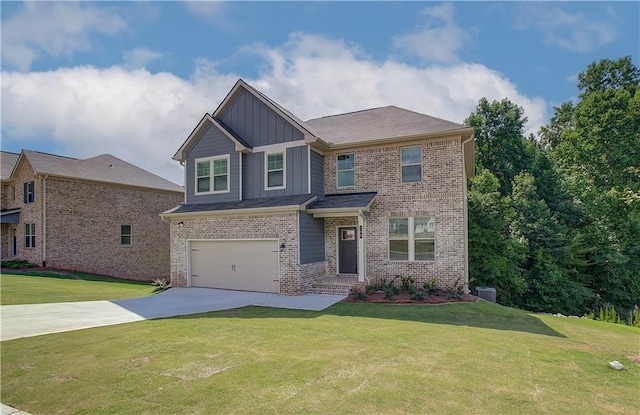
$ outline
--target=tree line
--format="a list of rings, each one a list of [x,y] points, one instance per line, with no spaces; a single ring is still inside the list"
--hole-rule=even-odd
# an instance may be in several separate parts
[[[495,286],[499,303],[534,311],[579,315],[602,306],[613,306],[624,312],[640,304],[640,72],[629,56],[616,60],[605,59],[591,64],[578,77],[578,102],[566,102],[556,108],[549,122],[537,134],[525,136],[524,127],[527,120],[524,110],[507,99],[490,102],[483,98],[464,123],[475,128],[475,151],[476,175],[468,183],[469,231],[469,262],[472,287]]]

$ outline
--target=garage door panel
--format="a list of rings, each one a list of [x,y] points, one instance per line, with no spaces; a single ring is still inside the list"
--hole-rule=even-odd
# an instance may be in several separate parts
[[[226,240],[224,241],[191,241],[191,262],[192,286],[279,293],[279,280],[278,241],[274,240]]]

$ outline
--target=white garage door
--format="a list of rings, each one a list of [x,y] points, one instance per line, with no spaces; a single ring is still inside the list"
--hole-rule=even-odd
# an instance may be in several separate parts
[[[251,291],[279,293],[279,287],[278,240],[227,240],[223,241],[190,241],[191,286]]]

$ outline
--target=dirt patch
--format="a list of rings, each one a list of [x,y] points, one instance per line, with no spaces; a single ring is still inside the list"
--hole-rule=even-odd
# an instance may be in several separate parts
[[[417,304],[432,305],[456,303],[476,303],[479,299],[479,297],[468,294],[463,294],[461,298],[449,298],[445,295],[426,295],[423,300],[412,299],[410,293],[404,292],[394,296],[392,299],[386,299],[384,293],[380,292],[370,294],[367,294],[367,300],[358,300],[355,294],[351,294],[343,300],[344,302],[361,303],[375,303],[398,304]]]
[[[635,355],[637,356],[631,356],[628,358],[636,364],[636,365],[640,365],[640,355]]]

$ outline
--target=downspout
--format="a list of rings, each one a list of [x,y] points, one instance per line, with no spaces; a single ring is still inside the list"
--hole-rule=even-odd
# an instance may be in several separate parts
[[[467,140],[462,142],[462,163],[463,185],[463,206],[464,228],[464,246],[465,268],[465,276],[464,274],[465,282],[465,291],[469,294],[469,254],[468,237],[469,233],[468,214],[468,206],[467,183],[465,156],[465,144],[474,139],[473,133]]]
[[[42,266],[46,268],[46,252],[47,232],[46,234],[47,226],[47,202],[46,181],[48,177],[46,174],[43,179],[43,185],[42,208]]]
[[[183,172],[183,186],[185,190],[184,193],[184,198],[183,203],[186,204],[187,202],[186,197],[187,199],[187,168],[186,168],[184,160],[180,160],[180,165],[184,167]]]

